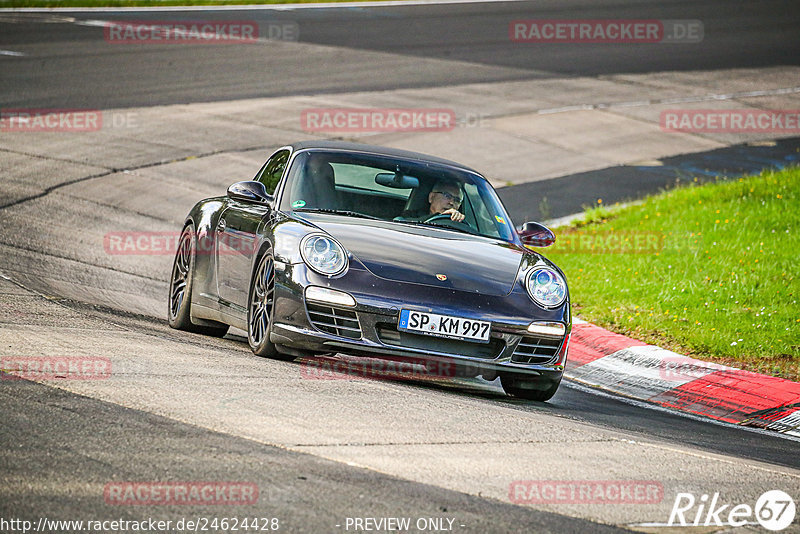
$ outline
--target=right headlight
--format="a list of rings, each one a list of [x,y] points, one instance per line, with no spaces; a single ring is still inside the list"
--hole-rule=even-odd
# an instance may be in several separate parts
[[[554,308],[559,306],[566,300],[567,290],[566,282],[560,274],[551,268],[543,267],[539,267],[532,270],[529,274],[526,282],[527,290],[531,298],[538,304],[546,308]]]
[[[301,255],[306,264],[315,271],[321,274],[331,276],[339,274],[345,271],[347,267],[347,255],[343,247],[335,240],[325,235],[316,234],[312,234],[307,236],[301,241],[300,248]]]

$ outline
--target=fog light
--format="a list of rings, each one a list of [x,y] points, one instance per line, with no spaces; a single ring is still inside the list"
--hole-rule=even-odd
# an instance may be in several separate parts
[[[564,324],[556,322],[535,322],[530,324],[527,330],[531,333],[546,336],[559,337],[563,337],[566,329]]]
[[[354,298],[350,295],[344,292],[327,288],[312,286],[308,286],[305,291],[305,298],[310,301],[321,302],[351,307],[356,305]]]

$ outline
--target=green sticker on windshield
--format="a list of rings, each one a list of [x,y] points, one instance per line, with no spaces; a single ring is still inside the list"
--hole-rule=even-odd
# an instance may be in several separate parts
[[[496,215],[495,218],[499,224],[505,224],[505,220],[501,217]]]
[[[300,208],[305,206],[306,204],[307,203],[303,200],[297,200],[292,203],[292,207],[295,208]]]

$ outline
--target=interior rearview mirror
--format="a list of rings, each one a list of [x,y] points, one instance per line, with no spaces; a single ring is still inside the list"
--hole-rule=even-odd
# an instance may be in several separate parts
[[[380,185],[393,188],[404,189],[410,189],[419,187],[419,179],[415,177],[404,175],[400,172],[390,173],[378,173],[375,178],[375,182]]]

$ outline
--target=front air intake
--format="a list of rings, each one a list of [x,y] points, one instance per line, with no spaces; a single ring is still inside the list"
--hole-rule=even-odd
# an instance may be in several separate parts
[[[309,318],[312,325],[319,330],[330,334],[353,339],[360,339],[362,335],[360,326],[356,312],[351,309],[338,307],[322,304],[307,302],[306,306]]]
[[[533,336],[524,336],[519,342],[512,355],[511,361],[515,363],[532,364],[543,364],[553,362],[557,357],[558,350],[564,338],[541,337]]]

